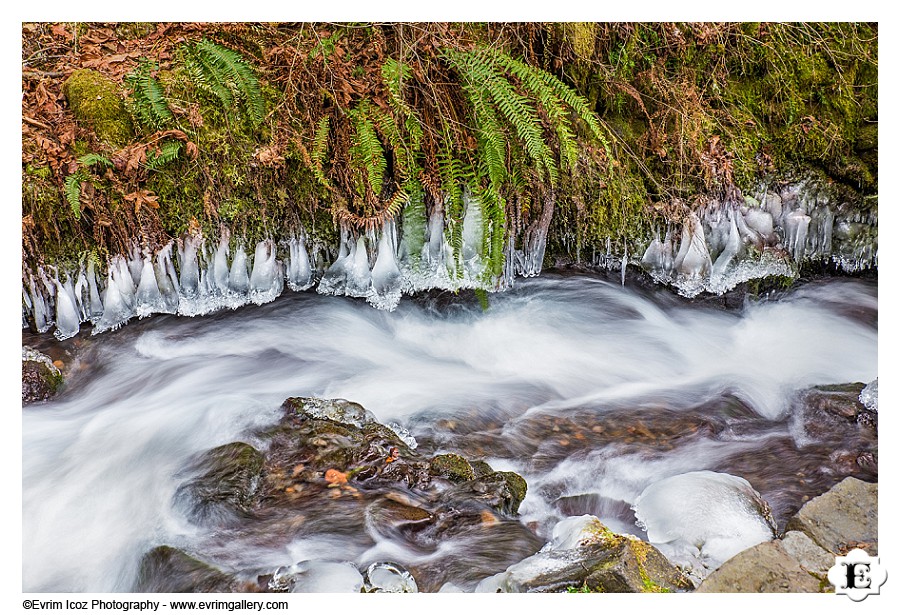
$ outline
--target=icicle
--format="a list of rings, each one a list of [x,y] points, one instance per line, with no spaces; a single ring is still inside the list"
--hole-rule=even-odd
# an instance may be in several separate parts
[[[230,272],[227,258],[229,246],[230,234],[226,229],[223,229],[220,239],[219,244],[211,264],[209,277],[210,281],[210,291],[216,293],[221,294],[229,292],[229,285],[228,281]]]
[[[654,238],[645,251],[641,262],[642,266],[646,271],[651,272],[660,273],[664,271],[662,267],[663,247],[657,230]]]
[[[396,237],[395,225],[392,221],[385,224],[377,249],[377,257],[371,273],[372,285],[374,292],[367,297],[368,302],[377,308],[393,311],[399,303],[401,294],[401,276],[395,253]]]
[[[774,244],[776,240],[774,229],[773,215],[768,212],[758,209],[749,208],[742,214],[742,218],[745,225],[757,233],[765,244]]]
[[[197,254],[198,249],[202,241],[201,237],[195,236],[188,236],[184,238],[183,242],[179,242],[178,253],[178,258],[181,271],[181,275],[179,281],[180,290],[183,296],[191,298],[196,297],[200,291],[200,278]]]
[[[104,309],[97,283],[95,271],[95,263],[93,259],[88,259],[87,279],[90,296],[90,306],[89,311],[90,321],[94,323],[98,322],[102,316]]]
[[[372,279],[364,237],[358,237],[355,249],[348,260],[347,275],[345,289],[345,295],[353,297],[367,297],[372,291]]]
[[[71,280],[67,285],[63,285],[56,276],[54,279],[57,291],[56,310],[56,329],[53,335],[59,340],[63,340],[71,337],[77,334],[79,330],[80,320],[73,290],[71,287]]]
[[[343,295],[345,291],[348,263],[351,257],[351,251],[349,247],[351,240],[349,229],[343,228],[341,234],[341,241],[338,258],[334,262],[325,272],[321,279],[316,291],[322,294]],[[353,250],[355,250],[355,244],[353,244]]]
[[[439,266],[443,265],[443,245],[444,241],[443,228],[443,211],[434,211],[428,221],[428,238],[427,242],[423,247],[423,260],[428,263]]]
[[[115,274],[113,278],[118,286],[118,290],[128,308],[133,310],[134,300],[134,286],[132,276],[127,262],[123,256],[118,256],[113,259],[110,269]]]
[[[165,299],[160,289],[157,278],[157,273],[153,265],[152,261],[149,257],[144,260],[140,281],[135,297],[135,313],[139,318],[143,318],[153,313],[170,312],[170,305]]]
[[[624,288],[625,284],[625,280],[627,261],[627,242],[626,244],[624,253],[621,262],[621,284]]]
[[[723,276],[726,270],[733,260],[738,254],[742,247],[741,237],[736,223],[735,218],[740,217],[740,213],[734,212],[729,215],[729,228],[724,247],[713,265],[712,276]]]
[[[795,262],[800,263],[805,256],[805,252],[808,229],[811,218],[798,209],[791,212],[785,216],[785,229],[786,233],[785,240],[786,244],[785,247],[794,258]]]
[[[159,291],[163,301],[163,307],[160,311],[167,313],[177,313],[180,304],[177,287],[177,279],[171,259],[172,241],[158,252],[156,256],[155,273]]]
[[[230,270],[228,286],[233,293],[242,294],[248,293],[250,289],[250,281],[247,268],[247,255],[242,245],[239,245],[235,253]]]
[[[696,214],[692,213],[684,225],[681,246],[675,264],[676,268],[681,275],[690,278],[698,278],[708,274],[712,268],[712,264],[706,244],[702,225]]]
[[[484,265],[481,258],[481,252],[483,247],[484,225],[481,209],[477,201],[466,198],[466,211],[463,221],[462,237],[463,241],[462,256],[465,270],[471,279],[476,280],[480,277],[484,269]]]
[[[33,276],[29,276],[29,283],[31,294],[31,299],[33,306],[33,315],[35,328],[40,334],[48,331],[52,324],[52,317],[51,317],[48,303],[36,282]]]
[[[294,291],[301,291],[310,288],[314,282],[310,263],[305,244],[305,237],[302,233],[299,238],[291,238],[289,242],[289,260],[287,276],[287,283],[290,289]]]
[[[128,263],[128,267],[132,280],[132,286],[136,288],[139,284],[143,269],[143,259],[141,255],[139,247],[135,244],[132,244],[132,249],[129,255]]]
[[[282,292],[284,280],[280,263],[276,259],[275,244],[270,238],[260,242],[256,247],[252,272],[250,278],[250,300],[258,305],[272,301]]]
[[[89,320],[89,297],[87,297],[87,282],[83,265],[79,269],[79,274],[74,286],[74,293],[80,321],[83,322]]]
[[[93,329],[92,334],[96,334],[109,330],[114,330],[120,327],[134,315],[132,307],[132,299],[125,291],[131,292],[132,280],[128,269],[123,258],[117,257],[110,265],[106,290],[103,302],[104,308],[102,316]]]

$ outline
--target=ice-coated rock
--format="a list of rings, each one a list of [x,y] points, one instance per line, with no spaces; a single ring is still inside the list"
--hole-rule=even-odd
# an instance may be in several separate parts
[[[369,593],[418,593],[417,584],[411,573],[402,566],[393,562],[375,562],[368,567],[364,575],[364,592]]]
[[[300,593],[359,593],[363,586],[363,578],[355,565],[349,562],[337,562],[317,560],[305,560],[293,565],[281,567],[276,571],[268,583],[269,591]]]
[[[861,392],[859,396],[859,401],[869,410],[877,412],[878,408],[878,380],[877,378],[866,385]]]
[[[767,504],[745,479],[727,474],[708,471],[696,471],[670,477],[653,483],[644,489],[633,505],[638,523],[647,531],[649,541],[673,562],[690,568],[695,578],[702,579],[728,559],[747,548],[774,538],[774,527]]]

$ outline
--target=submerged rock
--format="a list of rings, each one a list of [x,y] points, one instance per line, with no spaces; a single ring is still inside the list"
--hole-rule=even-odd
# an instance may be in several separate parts
[[[475,471],[472,466],[466,459],[459,455],[453,454],[442,454],[432,458],[430,464],[430,473],[434,476],[444,478],[454,483],[459,483],[475,479],[476,477]]]
[[[296,397],[285,400],[279,423],[250,435],[258,449],[239,441],[207,451],[187,471],[191,475],[176,493],[176,504],[186,510],[189,521],[218,528],[228,541],[252,548],[287,549],[298,540],[325,535],[339,536],[375,558],[381,545],[394,545],[384,555],[398,562],[368,573],[368,591],[379,591],[436,590],[448,582],[471,588],[477,581],[534,552],[541,544],[532,531],[513,518],[528,489],[523,477],[511,472],[495,472],[482,461],[477,474],[468,459],[453,453],[430,458],[413,450],[397,431],[382,424],[362,406],[346,400],[326,400]],[[337,591],[351,591],[355,577],[338,563],[318,560],[287,562],[270,570],[244,570],[240,557],[212,542],[209,559],[239,573],[239,578],[260,578],[261,588],[271,591],[312,591],[317,579]],[[443,548],[450,540],[466,543],[467,560],[458,562],[457,550]],[[403,562],[397,553],[430,554],[423,561]],[[395,567],[400,580],[390,578]],[[493,551],[502,547],[502,557]]]
[[[40,401],[45,401],[55,396],[63,384],[63,377],[59,370],[48,356],[29,347],[22,347],[22,401],[23,405],[29,404]]]
[[[238,441],[218,447],[209,451],[201,456],[193,468],[202,472],[197,478],[181,486],[176,494],[176,501],[184,502],[188,508],[188,517],[198,523],[217,524],[227,522],[239,516],[247,516],[256,502],[264,473],[264,456],[250,445]]]
[[[205,593],[247,591],[235,578],[193,557],[178,549],[168,546],[158,546],[150,551],[143,557],[135,586],[133,591],[137,593],[153,592],[166,593]]]

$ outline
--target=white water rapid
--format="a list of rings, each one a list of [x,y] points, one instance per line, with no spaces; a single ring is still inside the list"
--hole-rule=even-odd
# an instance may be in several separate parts
[[[609,278],[552,275],[520,281],[507,293],[491,295],[487,312],[470,295],[404,299],[393,312],[374,310],[363,299],[287,292],[271,303],[195,318],[164,313],[101,336],[80,336],[62,342],[23,332],[23,342],[69,360],[67,387],[57,399],[23,409],[23,592],[130,591],[143,553],[163,543],[190,550],[200,545],[245,568],[274,569],[317,558],[366,564],[381,558],[412,565],[436,556],[373,537],[347,537],[334,530],[263,548],[229,543],[226,536],[210,536],[175,511],[172,500],[192,456],[216,446],[246,438],[249,431],[276,422],[283,399],[292,396],[343,398],[360,403],[384,423],[394,421],[407,428],[429,454],[451,451],[486,460],[497,470],[517,470],[529,483],[520,518],[545,539],[560,519],[591,513],[615,530],[641,534],[630,508],[653,482],[702,469],[745,478],[771,505],[776,518],[830,478],[816,474],[839,444],[797,438],[794,398],[798,391],[814,385],[873,381],[877,374],[877,284],[840,278],[806,285],[778,299],[748,302],[742,310],[723,310],[710,303],[691,303],[664,290],[622,287],[617,274]],[[140,310],[142,297],[167,293],[149,291],[153,271],[182,290],[244,286],[266,300],[281,290],[271,245],[257,246],[252,268],[235,259],[227,275],[216,267],[216,283],[185,267],[179,279],[164,275],[166,262],[144,260],[134,297],[119,292],[129,271],[124,262],[110,273],[100,326],[113,319],[111,310]],[[346,276],[370,277],[391,293],[397,265],[379,260],[370,272],[364,258],[366,243],[360,238],[347,251]],[[310,264],[297,241],[285,271],[290,286],[308,286]],[[480,567],[482,579],[505,570],[509,564],[466,553],[470,543],[459,541],[444,545]],[[682,262],[708,268],[709,256],[696,260],[688,243]],[[64,304],[57,320],[69,323],[77,306]],[[479,579],[462,579],[453,585],[471,591]],[[181,261],[190,262],[198,247],[185,245]],[[396,243],[387,233],[376,238],[385,247]],[[796,486],[802,472],[809,479],[803,488]]]

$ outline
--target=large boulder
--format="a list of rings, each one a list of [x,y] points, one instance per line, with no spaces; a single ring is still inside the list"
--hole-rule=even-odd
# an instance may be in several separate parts
[[[877,484],[865,482],[852,477],[847,477],[827,492],[807,502],[787,524],[787,530],[795,530],[805,533],[817,544],[824,549],[836,555],[844,555],[854,548],[861,548],[871,555],[876,555],[878,551],[878,505]]]
[[[759,544],[740,553],[726,562],[703,581],[696,591],[702,593],[813,593],[821,591],[821,583],[806,571],[784,548],[778,540]]]

